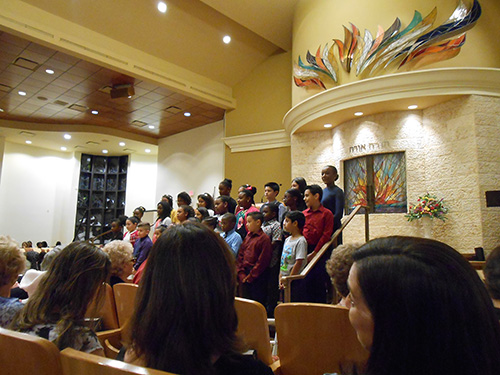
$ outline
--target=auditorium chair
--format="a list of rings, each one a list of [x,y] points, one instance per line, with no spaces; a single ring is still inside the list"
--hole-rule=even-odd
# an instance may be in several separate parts
[[[63,372],[64,375],[126,375],[174,375],[171,373],[147,368],[129,364],[123,362],[102,357],[78,351],[71,348],[67,348],[60,352]]]
[[[135,299],[138,289],[138,285],[130,283],[121,283],[113,285],[113,290],[119,327],[123,327],[126,322],[130,319],[133,314],[135,305]]]
[[[262,304],[252,300],[236,297],[235,302],[235,307],[238,318],[238,329],[237,333],[242,337],[248,349],[255,350],[259,359],[270,367],[275,371],[279,366],[279,362],[274,362],[272,356],[272,350],[270,340],[269,329],[266,310]]]
[[[59,349],[52,343],[42,338],[0,328],[0,374],[5,375],[33,374],[42,375],[62,375],[62,370]]]
[[[278,350],[280,361],[280,371],[282,375],[312,375],[341,372],[341,365],[347,367],[355,363],[362,364],[368,359],[369,354],[358,342],[356,334],[349,321],[348,314],[348,309],[331,305],[321,304],[295,303],[285,303],[277,306],[275,310],[275,317],[278,341]]]
[[[95,300],[92,302],[87,310],[86,317],[91,319],[100,318],[100,323],[98,326],[98,330],[110,330],[119,328],[113,289],[110,285],[106,283],[105,286],[105,291],[104,300],[100,309],[97,313],[95,305],[98,302]]]

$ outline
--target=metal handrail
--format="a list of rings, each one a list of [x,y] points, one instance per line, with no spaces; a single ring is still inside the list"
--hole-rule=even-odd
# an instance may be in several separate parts
[[[345,228],[359,211],[360,209],[364,208],[365,220],[365,240],[369,242],[369,207],[365,206],[356,206],[354,210],[350,214],[342,224],[340,228],[336,230],[329,241],[323,245],[323,246],[314,257],[307,265],[300,274],[296,275],[288,276],[283,277],[281,280],[284,287],[284,302],[291,302],[291,283],[295,280],[304,279],[325,253],[333,245],[337,246],[337,241],[339,236]]]

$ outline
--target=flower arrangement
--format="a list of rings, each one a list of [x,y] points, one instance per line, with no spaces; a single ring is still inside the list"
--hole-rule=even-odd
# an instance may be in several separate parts
[[[432,219],[436,218],[445,221],[448,210],[444,203],[444,199],[439,199],[434,195],[428,193],[423,196],[418,197],[417,204],[415,205],[410,204],[408,214],[404,216],[410,221],[412,221],[424,217],[428,217]]]

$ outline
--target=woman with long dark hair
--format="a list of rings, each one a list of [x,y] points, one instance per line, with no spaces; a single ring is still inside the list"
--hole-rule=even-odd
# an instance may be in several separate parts
[[[347,303],[350,307],[349,317],[362,345],[371,352],[364,374],[375,375],[441,375],[445,374],[462,375],[492,375],[500,373],[500,325],[485,287],[475,271],[459,253],[447,245],[437,241],[412,237],[400,237],[396,236],[372,240],[353,253],[354,262],[348,280],[350,292]]]
[[[221,236],[199,224],[188,222],[169,227],[157,241],[152,250],[141,283],[138,293],[135,312],[131,320],[131,338],[125,357],[125,361],[161,370],[185,375],[204,374],[272,374],[271,370],[261,362],[238,354],[240,343],[236,333],[238,323],[234,305],[236,282],[234,258]]]

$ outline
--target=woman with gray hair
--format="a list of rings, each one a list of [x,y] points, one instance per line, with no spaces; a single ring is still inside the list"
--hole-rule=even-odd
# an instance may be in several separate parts
[[[119,240],[115,240],[104,246],[103,251],[108,254],[111,261],[110,284],[112,286],[118,283],[123,283],[127,282],[127,278],[133,273],[133,268],[134,262],[132,254],[133,252],[133,246],[128,242]]]

